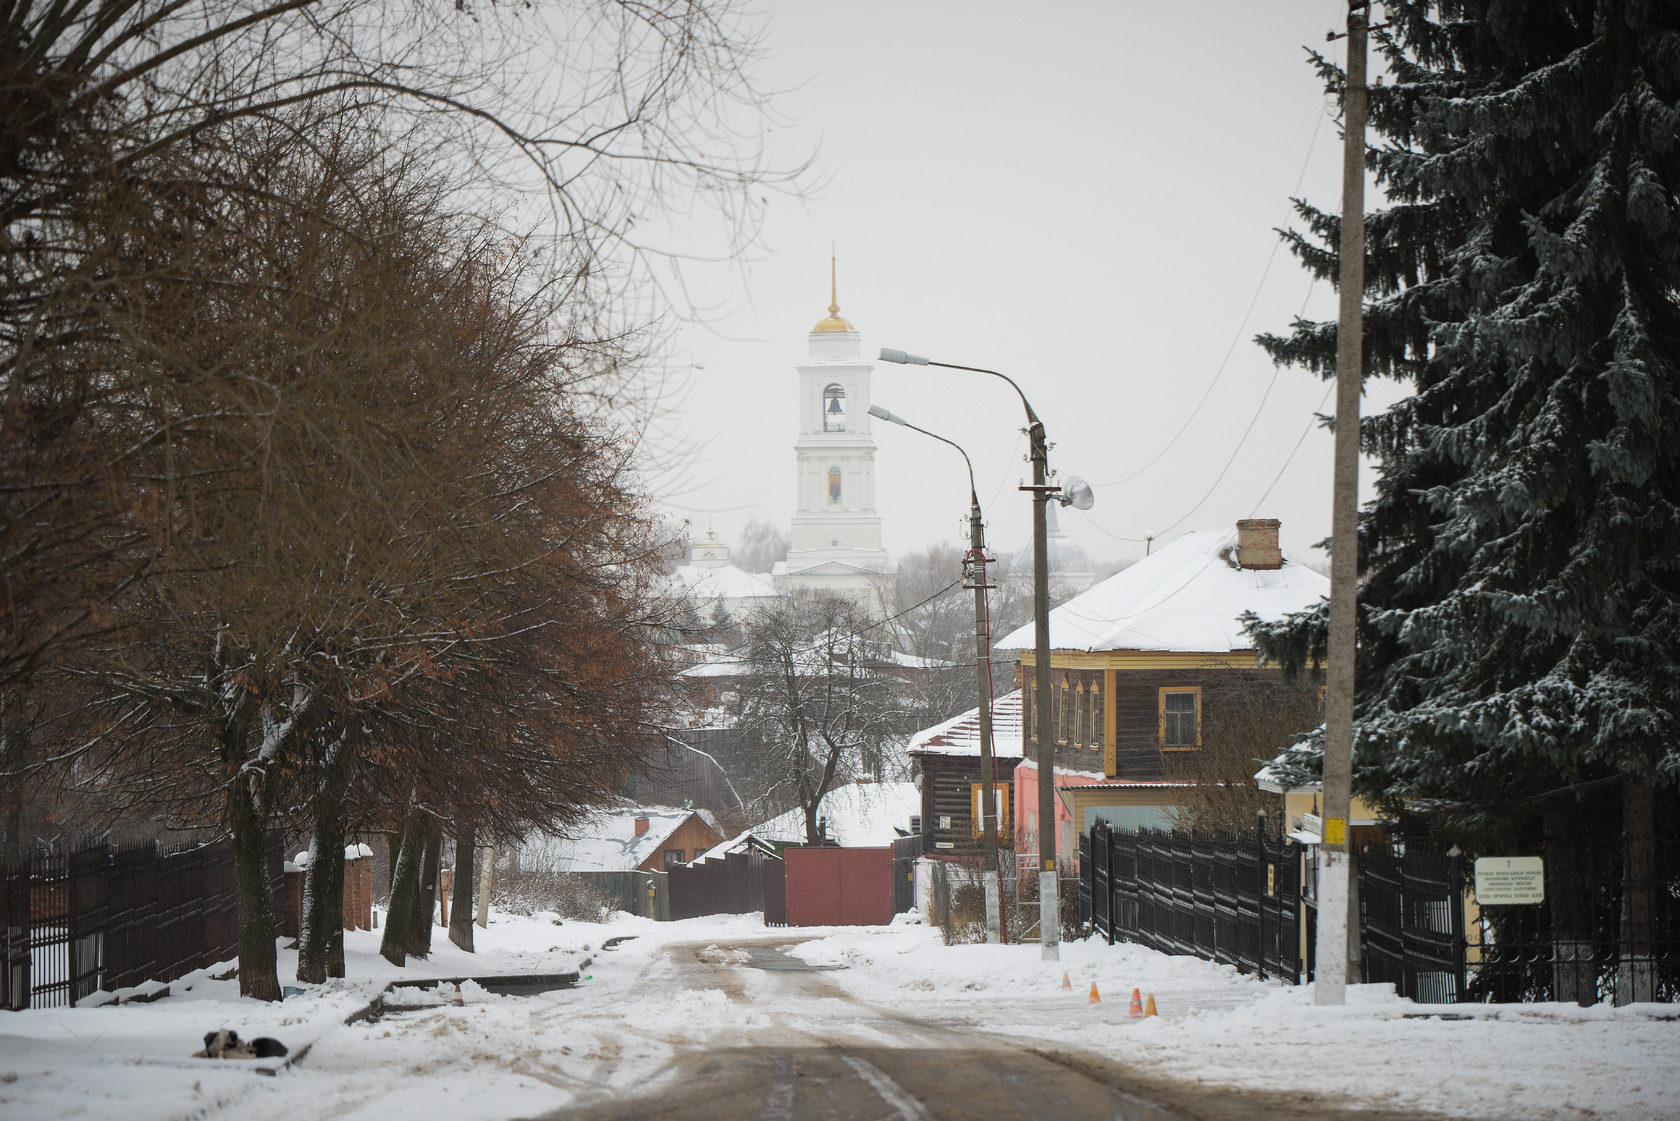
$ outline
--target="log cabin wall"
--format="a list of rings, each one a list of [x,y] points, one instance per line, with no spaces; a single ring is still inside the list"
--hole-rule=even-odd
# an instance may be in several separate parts
[[[973,784],[981,782],[980,761],[977,756],[930,755],[919,756],[922,769],[922,829],[925,840],[924,851],[929,856],[978,855],[981,850],[981,841],[975,837],[972,796]],[[995,759],[998,786],[1008,789],[1012,786],[1014,770],[1019,758]],[[1007,816],[1000,824],[1000,846],[1009,847],[1015,807],[1011,805]],[[940,826],[943,818],[949,818],[949,826]]]
[[[1200,743],[1177,747],[1163,743],[1163,691],[1195,693],[1198,722],[1203,725],[1235,696],[1253,689],[1317,692],[1317,687],[1303,681],[1285,682],[1278,670],[1218,663],[1190,668],[1052,668],[1052,726],[1057,729],[1054,763],[1060,769],[1102,773],[1108,777],[1140,781],[1157,781],[1167,777],[1169,758],[1182,751],[1215,750],[1219,747],[1199,735]],[[1017,677],[1030,696],[1032,667],[1022,666]],[[1037,757],[1035,735],[1025,745],[1029,757]],[[1100,697],[1094,717],[1090,708],[1092,696]],[[1038,721],[1028,724],[1037,733]]]

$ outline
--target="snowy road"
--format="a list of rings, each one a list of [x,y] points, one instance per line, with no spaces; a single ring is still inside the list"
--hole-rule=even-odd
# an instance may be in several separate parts
[[[1009,1041],[997,1035],[919,1018],[858,1001],[832,982],[828,974],[776,949],[784,938],[669,947],[664,958],[684,987],[696,993],[720,992],[765,1017],[738,1035],[728,1032],[680,1047],[643,1095],[624,1094],[542,1114],[543,1121],[882,1121],[1005,1121],[1054,1117],[1060,1121],[1176,1121],[1190,1118],[1353,1117],[1339,1110],[1315,1110],[1299,1101],[1267,1104],[1262,1094],[1196,1091],[1165,1084],[1147,1086],[1085,1056]],[[1400,1117],[1367,1110],[1356,1114],[1364,1121]]]
[[[886,928],[766,930],[757,915],[656,923],[621,915],[602,925],[544,915],[493,917],[475,955],[438,942],[430,959],[396,969],[377,955],[377,931],[346,934],[350,979],[295,991],[280,1005],[241,999],[219,969],[188,975],[159,1002],[8,1013],[0,1021],[0,1116],[10,1121],[121,1117],[126,1121],[501,1121],[536,1117],[561,1121],[842,1119],[873,1121],[1008,1121],[1019,1118],[1235,1121],[1266,1117],[1374,1121],[1669,1121],[1680,1116],[1680,1023],[1673,1006],[1422,1006],[1398,999],[1386,986],[1350,986],[1347,1007],[1316,1007],[1310,990],[1241,976],[1228,967],[1090,939],[1063,944],[1060,962],[1041,962],[1037,946],[943,946],[938,931],[908,920]],[[505,997],[471,984],[396,989],[388,999],[411,1006],[370,1022],[345,1023],[390,981],[470,975],[555,974],[583,965],[576,988]],[[244,1065],[191,1059],[207,1029],[278,1037],[304,1056],[273,1078]],[[1127,1005],[1135,986],[1159,1001],[1159,1017],[1134,1018]]]

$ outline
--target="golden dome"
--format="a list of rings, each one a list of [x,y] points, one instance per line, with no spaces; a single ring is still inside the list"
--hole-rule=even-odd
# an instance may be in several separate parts
[[[812,329],[812,333],[831,332],[846,332],[855,331],[855,327],[848,321],[837,316],[838,308],[831,305],[830,316],[818,322]]]
[[[842,332],[852,332],[856,329],[850,322],[840,317],[836,291],[835,272],[835,258],[831,254],[831,302],[828,308],[829,315],[814,326],[811,333]]]

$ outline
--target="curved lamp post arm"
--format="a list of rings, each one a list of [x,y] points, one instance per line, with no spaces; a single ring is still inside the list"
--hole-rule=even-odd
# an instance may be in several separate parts
[[[921,365],[970,372],[982,373],[997,377],[1007,382],[1020,398],[1030,425],[1042,430],[1042,424],[1024,393],[1016,382],[1007,375],[999,371],[983,368],[939,362],[894,348],[882,348],[879,355],[880,360],[900,364]]]
[[[978,510],[977,490],[971,459],[963,448],[955,442],[914,424],[878,405],[871,405],[868,411],[870,415],[887,422],[908,428],[954,448],[961,454],[967,467],[971,488],[971,506]]]
[[[1052,710],[1051,681],[1051,654],[1049,626],[1047,502],[1058,497],[1060,489],[1048,482],[1048,442],[1044,426],[1018,385],[1009,377],[997,370],[938,362],[897,349],[882,348],[879,360],[900,364],[920,365],[992,375],[1006,381],[1018,394],[1027,415],[1033,484],[1018,488],[1031,493],[1033,504],[1033,586],[1035,643],[1034,697],[1032,723],[1036,748],[1033,756],[1037,774],[1039,850],[1039,922],[1042,959],[1053,961],[1059,959],[1059,921],[1057,893],[1054,733],[1044,727]]]
[[[975,634],[980,746],[981,793],[979,812],[986,864],[982,879],[986,908],[987,942],[1002,942],[1007,930],[1002,911],[1002,895],[999,880],[999,822],[995,789],[995,767],[993,749],[991,663],[988,610],[985,596],[989,585],[985,575],[984,529],[971,459],[963,448],[953,441],[909,422],[880,406],[872,404],[868,413],[884,421],[907,428],[956,449],[963,457],[968,470],[971,490],[970,529],[970,550],[964,565],[972,558],[974,577]]]

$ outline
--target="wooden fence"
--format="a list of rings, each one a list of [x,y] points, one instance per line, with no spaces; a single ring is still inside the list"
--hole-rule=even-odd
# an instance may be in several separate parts
[[[225,842],[167,853],[154,844],[124,848],[101,846],[36,856],[17,868],[0,868],[0,1009],[71,1006],[98,990],[111,991],[150,980],[167,981],[236,956],[237,922],[231,842]],[[283,906],[283,846],[278,834],[270,836],[266,856],[278,916]]]

